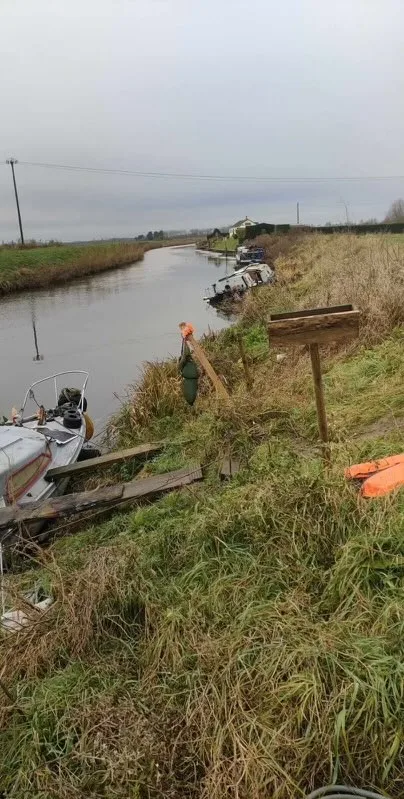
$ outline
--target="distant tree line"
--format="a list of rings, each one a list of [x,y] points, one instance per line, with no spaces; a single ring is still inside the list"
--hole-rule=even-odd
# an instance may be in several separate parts
[[[400,198],[392,203],[389,209],[385,218],[384,222],[389,223],[404,223],[404,200]]]
[[[150,231],[145,235],[146,234],[141,234],[135,237],[137,241],[147,241],[160,240],[164,239],[164,232],[165,231],[162,230],[158,231]]]

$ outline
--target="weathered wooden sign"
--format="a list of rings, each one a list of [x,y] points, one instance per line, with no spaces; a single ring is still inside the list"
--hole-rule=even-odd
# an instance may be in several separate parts
[[[328,436],[328,431],[319,348],[319,344],[329,344],[336,341],[357,337],[359,333],[360,312],[353,309],[352,305],[338,306],[305,310],[296,312],[276,314],[271,315],[268,330],[270,345],[278,346],[304,344],[309,346],[312,368],[320,436],[324,446],[324,456],[329,459]]]

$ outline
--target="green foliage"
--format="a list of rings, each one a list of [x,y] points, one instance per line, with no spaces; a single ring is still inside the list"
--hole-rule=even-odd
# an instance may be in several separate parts
[[[226,251],[230,253],[234,253],[239,245],[239,239],[231,237],[227,237],[222,239],[217,239],[213,241],[209,248],[210,249],[222,252]]]
[[[330,402],[330,407],[343,429],[349,431],[360,430],[376,420],[390,419],[390,424],[394,428],[394,420],[404,415],[404,398],[400,389],[404,380],[404,365],[402,354],[404,334],[402,329],[396,329],[388,339],[371,349],[364,349],[350,359],[338,362],[329,371],[326,377],[327,396]]]

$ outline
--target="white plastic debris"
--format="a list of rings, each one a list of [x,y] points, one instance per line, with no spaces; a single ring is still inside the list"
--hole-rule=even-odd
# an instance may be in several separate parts
[[[21,610],[11,610],[5,612],[1,617],[1,627],[6,630],[16,632],[20,630],[28,624],[29,624],[30,620],[26,613]]]
[[[286,354],[284,353],[278,353],[276,356],[276,362],[278,363],[282,363],[286,358]]]
[[[25,601],[31,605],[34,612],[29,615],[25,611],[20,609],[5,611],[2,614],[0,620],[0,628],[12,632],[17,632],[32,623],[53,604],[54,600],[52,596],[47,596],[39,600],[39,597],[44,594],[36,587],[31,593],[24,595]]]

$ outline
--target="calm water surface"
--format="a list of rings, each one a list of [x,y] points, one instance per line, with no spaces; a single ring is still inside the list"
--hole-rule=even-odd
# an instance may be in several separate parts
[[[115,395],[123,396],[127,385],[136,380],[143,361],[179,354],[181,344],[178,326],[179,321],[192,321],[199,336],[208,329],[219,330],[230,324],[202,301],[205,288],[226,272],[225,262],[211,259],[197,252],[194,247],[157,249],[146,253],[144,261],[131,266],[105,273],[64,286],[2,298],[0,302],[0,413],[9,416],[12,406],[20,407],[26,389],[32,381],[53,373],[73,369],[83,369],[91,372],[87,393],[90,413],[99,426],[118,408],[119,401]],[[33,320],[36,328],[39,353],[44,356],[43,361],[34,362],[35,351]],[[226,270],[232,271],[231,260]]]

